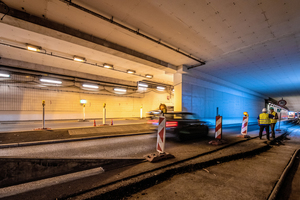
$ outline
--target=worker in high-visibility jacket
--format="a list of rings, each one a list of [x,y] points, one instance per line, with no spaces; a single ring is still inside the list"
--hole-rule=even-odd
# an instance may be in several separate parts
[[[270,119],[271,124],[270,125],[271,129],[271,133],[273,140],[275,137],[275,126],[277,122],[278,116],[276,112],[274,112],[274,108],[272,107],[270,107],[270,115],[271,113],[274,117]]]
[[[260,126],[259,137],[261,140],[262,138],[262,133],[264,129],[266,130],[266,134],[268,141],[269,139],[269,127],[271,122],[270,119],[275,117],[271,114],[268,114],[266,108],[263,108],[262,111],[261,115],[260,113],[259,115],[257,119],[258,119],[258,125]]]

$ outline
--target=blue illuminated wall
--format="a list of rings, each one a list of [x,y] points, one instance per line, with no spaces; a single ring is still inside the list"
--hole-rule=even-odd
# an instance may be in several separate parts
[[[223,124],[234,124],[242,122],[243,112],[249,112],[249,122],[257,122],[256,118],[260,114],[262,109],[265,105],[264,97],[260,95],[251,94],[246,88],[243,92],[242,88],[237,89],[214,82],[212,82],[193,77],[183,73],[182,78],[182,111],[189,111],[199,114],[200,119],[209,121],[214,124],[216,113],[216,108],[219,107],[219,113],[223,118]]]

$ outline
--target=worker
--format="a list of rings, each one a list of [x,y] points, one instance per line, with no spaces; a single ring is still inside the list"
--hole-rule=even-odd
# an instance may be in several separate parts
[[[275,126],[277,122],[278,116],[276,112],[274,112],[274,108],[272,107],[270,107],[270,115],[271,113],[274,117],[270,119],[271,134],[273,139],[275,138]]]
[[[271,122],[270,121],[271,118],[273,118],[275,117],[271,114],[267,114],[267,109],[265,108],[263,108],[262,111],[261,115],[260,113],[259,115],[257,119],[258,119],[258,125],[260,126],[259,137],[261,140],[262,138],[262,133],[264,129],[266,130],[266,134],[268,141],[269,139],[269,127]]]

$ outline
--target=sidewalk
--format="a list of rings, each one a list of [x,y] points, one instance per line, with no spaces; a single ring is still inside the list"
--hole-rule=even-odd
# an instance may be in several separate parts
[[[42,121],[34,121],[30,120],[32,121],[1,121],[0,124],[0,134],[4,132],[12,132],[27,131],[31,131],[37,128],[42,128]],[[85,127],[92,127],[94,123],[94,119],[87,119],[86,121],[78,120],[46,120],[45,123],[45,128],[58,129],[74,128]],[[111,124],[111,120],[113,120],[113,125],[127,124],[146,123],[148,119],[142,118],[144,119],[136,118],[107,118],[106,120],[106,124]],[[95,119],[96,125],[102,125],[103,123],[102,119]]]
[[[96,139],[108,137],[124,136],[141,134],[152,133],[151,127],[142,120],[135,120],[136,123],[132,124],[133,123],[126,124],[112,125],[92,127],[93,126],[76,128],[56,129],[31,131],[7,132],[0,133],[0,148],[23,146],[43,144],[63,142],[74,141],[86,140],[91,139]]]

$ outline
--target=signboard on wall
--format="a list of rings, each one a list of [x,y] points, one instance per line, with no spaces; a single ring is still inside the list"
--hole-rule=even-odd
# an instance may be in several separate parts
[[[282,99],[278,101],[278,105],[283,106],[284,106],[288,103],[284,100]]]

